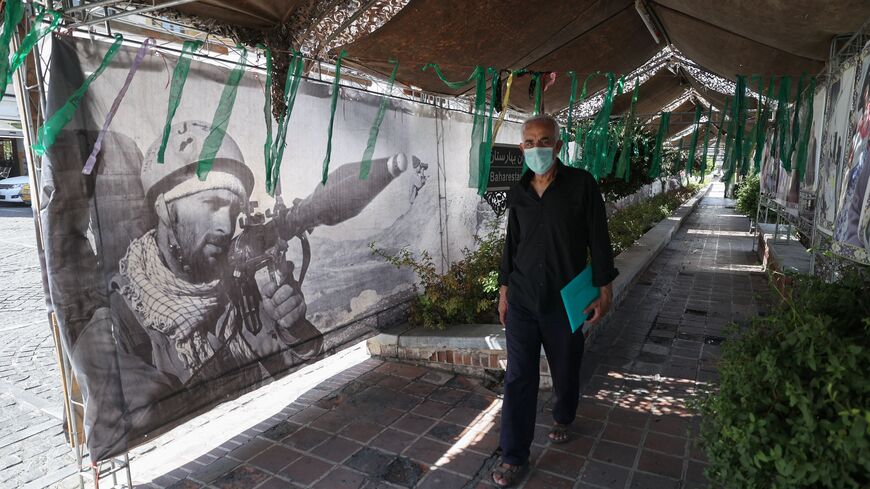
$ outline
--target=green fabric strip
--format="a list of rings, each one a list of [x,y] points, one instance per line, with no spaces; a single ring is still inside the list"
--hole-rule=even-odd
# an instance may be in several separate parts
[[[332,94],[330,108],[330,114],[327,138],[327,145],[325,157],[323,161],[322,184],[325,185],[327,181],[332,149],[332,138],[334,126],[334,120],[337,103],[340,91],[340,81],[342,60],[347,54],[346,50],[342,50],[339,55],[335,67],[335,75],[332,86]]]
[[[580,155],[581,141],[584,142],[584,155],[585,153],[585,139],[584,126],[580,125],[575,131],[575,151],[571,162],[569,166],[580,168],[581,166],[581,159]],[[600,72],[595,72],[588,75],[584,81],[577,103],[582,104],[586,97],[589,80],[596,76],[602,75]]]
[[[482,196],[486,193],[490,170],[494,109],[496,101],[498,79],[496,70],[491,67],[487,69],[487,73],[491,80],[491,96],[489,110],[486,120],[485,134],[484,139],[480,145],[478,181],[478,194]]]
[[[387,95],[391,93],[393,88],[399,64],[397,60],[391,60],[393,67],[388,84],[387,92],[382,96],[376,117],[370,129],[369,136],[360,166],[360,173],[359,178],[363,180],[367,179],[371,166],[372,159],[374,152],[379,132],[389,100]]]
[[[779,90],[777,102],[776,123],[776,127],[774,139],[774,146],[777,147],[777,151],[782,165],[787,171],[791,171],[790,161],[784,158],[787,149],[788,141],[788,132],[789,118],[788,100],[790,93],[791,78],[787,76],[782,76],[780,80]]]
[[[267,168],[267,192],[273,196],[276,190],[280,175],[280,168],[283,160],[283,156],[286,145],[286,136],[290,118],[295,104],[295,100],[302,77],[304,63],[304,59],[301,53],[297,51],[293,55],[288,67],[287,75],[285,80],[284,95],[285,111],[278,121],[278,132],[275,137],[271,153],[274,159]]]
[[[814,94],[816,86],[816,78],[811,76],[807,97],[805,113],[803,123],[803,133],[798,148],[796,163],[796,168],[798,173],[799,181],[803,182],[806,169],[808,144],[811,134],[811,130],[814,116],[813,112]]]
[[[230,73],[221,95],[220,99],[213,118],[210,131],[203,145],[196,171],[197,176],[201,181],[205,181],[213,165],[216,156],[223,142],[234,105],[238,86],[244,76],[247,53],[246,49],[240,46],[241,53],[236,65]]]
[[[722,134],[725,130],[726,114],[728,112],[730,105],[730,98],[726,97],[725,101],[725,105],[720,115],[718,127],[716,143],[715,144],[713,164],[715,169],[715,167],[721,147],[721,138]]]
[[[181,100],[184,86],[189,73],[191,61],[191,55],[200,49],[203,43],[202,41],[185,41],[183,45],[181,54],[173,71],[171,82],[167,114],[160,146],[158,152],[157,162],[161,164],[164,163],[165,152],[170,134],[171,124]]]
[[[5,4],[3,29],[0,33],[0,80],[3,90],[0,94],[0,99],[5,94],[5,90],[8,83],[15,68],[10,65],[9,53],[9,49],[12,38],[19,24],[23,18],[24,12],[23,6],[21,0],[7,0]]]
[[[662,153],[664,138],[667,133],[670,119],[670,112],[662,112],[660,119],[658,132],[656,138],[656,143],[652,159],[652,163],[648,174],[650,178],[658,178],[661,172]]]
[[[424,66],[423,71],[431,67],[442,82],[452,89],[459,89],[465,87],[474,79],[475,83],[475,98],[473,112],[472,140],[469,152],[469,187],[475,188],[479,186],[480,156],[480,148],[484,138],[484,131],[486,96],[486,70],[481,66],[476,66],[473,72],[465,80],[457,81],[450,81],[445,78],[438,65],[430,63]]]
[[[586,135],[583,157],[583,166],[592,173],[596,180],[607,176],[612,169],[612,160],[608,162],[607,158],[609,151],[610,127],[610,117],[612,110],[613,98],[616,93],[621,93],[624,85],[624,77],[620,78],[617,84],[613,73],[608,73],[608,87],[605,93],[603,104],[595,119],[592,127]]]
[[[675,161],[674,168],[678,173],[683,165],[683,159],[684,138],[680,138]],[[687,179],[689,174],[687,170],[686,171]]]
[[[767,126],[771,107],[770,102],[772,98],[775,85],[775,80],[772,76],[769,81],[766,98],[765,102],[761,111],[761,125],[756,133],[756,139],[753,166],[753,171],[757,174],[761,168],[761,162],[767,135]]]
[[[271,163],[273,159],[272,149],[273,145],[272,118],[272,97],[271,92],[273,72],[273,62],[271,49],[265,46],[266,69],[266,75],[264,87],[264,104],[263,108],[266,138],[264,145],[264,156],[265,174],[268,182]],[[260,45],[258,47],[263,48],[264,46]]]
[[[123,35],[115,34],[113,43],[109,48],[99,66],[72,95],[61,108],[56,111],[40,128],[37,135],[37,142],[33,147],[34,151],[41,157],[53,145],[60,132],[73,117],[91,83],[103,73],[116,54],[123,41]]]
[[[741,160],[740,176],[744,176],[749,172],[750,164],[750,158],[754,149],[761,126],[762,105],[761,97],[763,93],[762,78],[756,74],[751,77],[756,83],[758,98],[756,110],[756,119],[754,124],[744,145],[744,151]]]
[[[691,136],[686,165],[685,169],[687,176],[692,174],[698,139],[700,126],[700,120],[703,110],[701,105],[697,105],[695,111],[693,126],[694,128]]]
[[[702,151],[700,169],[701,183],[703,183],[705,179],[707,163],[707,158],[709,147],[709,135],[713,114],[713,106],[711,103],[708,111],[706,123],[705,124],[703,140],[703,149]]]
[[[5,95],[7,86],[12,80],[12,76],[15,70],[23,63],[27,56],[36,44],[49,33],[55,30],[63,17],[57,12],[51,10],[47,11],[38,4],[33,4],[38,13],[33,23],[33,27],[22,40],[21,44],[9,63],[6,76],[2,78],[2,67],[0,67],[0,102]],[[51,21],[47,26],[44,22],[46,14],[53,16]],[[8,56],[8,47],[6,53]]]
[[[535,95],[534,100],[534,110],[533,115],[538,115],[541,113],[542,99],[543,88],[542,73],[540,72],[532,72],[532,81],[534,84]]]
[[[629,169],[630,165],[633,141],[632,137],[634,133],[635,115],[636,105],[639,93],[640,82],[635,78],[635,85],[633,90],[629,112],[625,122],[623,133],[620,156],[617,166],[616,173],[617,178],[621,177],[628,182]]]
[[[422,71],[432,68],[441,81],[450,88],[454,90],[464,88],[464,87],[477,79],[483,70],[483,66],[476,66],[473,72],[465,80],[457,81],[450,81],[445,78],[438,64],[434,63],[430,63],[423,66]]]

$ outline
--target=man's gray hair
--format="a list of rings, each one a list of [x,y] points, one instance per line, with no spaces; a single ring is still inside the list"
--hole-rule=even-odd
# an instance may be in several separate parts
[[[524,134],[527,126],[533,123],[546,121],[553,126],[555,139],[560,139],[560,125],[557,119],[550,115],[546,114],[538,114],[540,115],[535,115],[528,118],[523,122],[522,129],[522,133]]]

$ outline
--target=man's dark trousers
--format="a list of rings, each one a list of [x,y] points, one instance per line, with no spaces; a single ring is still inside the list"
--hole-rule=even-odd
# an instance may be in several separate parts
[[[539,315],[522,307],[509,304],[506,316],[507,370],[505,378],[500,441],[503,462],[512,465],[522,465],[528,461],[531,443],[533,439],[539,386],[540,351],[542,344],[548,360],[556,401],[553,407],[553,417],[556,423],[568,425],[575,419],[580,393],[580,368],[585,338],[580,330],[573,334],[565,312],[549,315]]]

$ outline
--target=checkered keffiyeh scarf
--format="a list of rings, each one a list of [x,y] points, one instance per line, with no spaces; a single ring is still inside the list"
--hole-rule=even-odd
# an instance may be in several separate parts
[[[214,352],[207,339],[208,320],[215,317],[221,305],[219,298],[219,280],[201,284],[194,284],[179,278],[163,264],[160,258],[154,229],[139,238],[131,242],[126,254],[119,262],[119,273],[129,282],[121,288],[120,293],[143,320],[143,326],[160,332],[168,336],[174,343],[180,359],[188,369],[195,370],[213,356]]]

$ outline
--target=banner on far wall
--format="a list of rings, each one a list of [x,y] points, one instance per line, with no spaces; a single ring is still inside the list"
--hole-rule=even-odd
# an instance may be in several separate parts
[[[848,144],[851,102],[857,68],[852,64],[833,78],[830,82],[828,93],[828,106],[824,124],[819,169],[818,192],[817,205],[819,209],[817,214],[816,225],[819,230],[829,236],[833,235],[833,227],[836,217],[837,195],[837,186],[842,167],[842,163]]]
[[[394,252],[405,246],[449,262],[483,230],[493,211],[467,186],[471,117],[426,105],[390,100],[367,180],[359,180],[360,162],[381,97],[343,88],[336,115],[331,168],[326,185],[321,184],[330,102],[330,85],[303,81],[290,120],[277,200],[266,193],[264,91],[263,75],[248,71],[242,78],[225,133],[207,177],[201,181],[195,172],[207,141],[214,137],[212,121],[230,70],[194,59],[169,135],[163,164],[157,161],[168,106],[168,82],[178,58],[162,53],[148,52],[105,136],[93,175],[81,174],[98,132],[135,58],[136,48],[122,47],[103,75],[92,84],[76,114],[45,157],[42,187],[47,276],[65,347],[85,398],[84,422],[90,456],[95,461],[120,454],[220,402],[226,401],[404,318],[401,307],[409,298],[415,276],[372,255],[369,244]],[[52,41],[48,112],[55,111],[99,64],[107,50],[106,42],[56,37]],[[502,142],[519,142],[519,124],[505,123],[499,135]]]
[[[870,197],[868,181],[870,181],[870,148],[868,144],[870,137],[870,42],[861,54],[857,67],[858,72],[856,78],[853,110],[850,114],[850,136],[846,144],[846,152],[840,171],[840,180],[836,218],[834,225],[834,243],[833,250],[837,253],[852,259],[867,263],[870,250]]]

